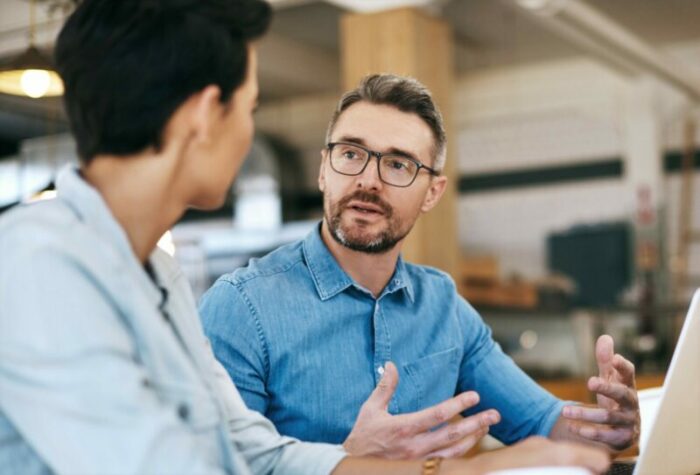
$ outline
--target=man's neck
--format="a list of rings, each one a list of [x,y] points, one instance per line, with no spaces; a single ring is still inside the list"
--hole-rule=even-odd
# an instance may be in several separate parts
[[[370,291],[375,298],[379,296],[394,274],[401,247],[401,242],[387,252],[378,254],[355,251],[346,247],[339,243],[332,237],[324,219],[322,225],[321,236],[324,243],[343,270],[358,284]]]
[[[184,213],[186,206],[178,200],[171,186],[172,180],[168,169],[167,160],[158,160],[163,157],[145,154],[132,157],[99,156],[81,169],[81,174],[101,195],[115,218],[125,231],[135,254],[141,263],[145,263],[161,237]]]

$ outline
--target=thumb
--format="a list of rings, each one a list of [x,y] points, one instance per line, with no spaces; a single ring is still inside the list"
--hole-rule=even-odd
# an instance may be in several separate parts
[[[614,372],[613,364],[614,348],[614,343],[612,337],[608,335],[601,335],[596,342],[596,349],[595,353],[600,377],[607,380]]]
[[[399,378],[396,366],[391,362],[386,362],[384,368],[384,373],[381,379],[365,403],[366,406],[370,406],[375,409],[386,411],[389,403],[397,387]]]

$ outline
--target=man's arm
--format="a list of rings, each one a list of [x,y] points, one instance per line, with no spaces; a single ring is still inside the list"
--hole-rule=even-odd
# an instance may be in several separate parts
[[[459,391],[474,390],[480,394],[480,403],[468,412],[491,409],[497,410],[500,414],[502,422],[492,427],[489,433],[506,444],[511,444],[530,436],[547,436],[557,421],[564,403],[542,388],[517,366],[511,358],[505,354],[492,337],[490,328],[486,325],[478,314],[465,300],[460,297],[458,316],[464,342],[464,356],[461,364],[458,385]]]
[[[638,442],[641,422],[639,404],[636,390],[634,365],[619,354],[614,354],[614,344],[611,336],[603,335],[596,342],[596,357],[599,369],[599,376],[589,378],[588,389],[596,394],[598,405],[565,406],[550,435],[551,438],[561,440],[572,440],[600,445],[614,451],[625,450]]]
[[[280,435],[271,421],[258,412],[247,408],[241,396],[226,370],[216,358],[213,353],[209,352],[212,369],[217,381],[219,397],[225,405],[227,415],[230,441],[244,458],[254,474],[291,475],[327,475],[347,454],[341,446],[321,443],[305,443],[293,438]]]
[[[241,290],[234,282],[221,278],[203,295],[199,303],[199,312],[204,332],[211,343],[214,354],[234,382],[247,407],[265,415],[270,399],[265,386],[269,369],[269,360],[261,332],[252,309],[248,304]]]

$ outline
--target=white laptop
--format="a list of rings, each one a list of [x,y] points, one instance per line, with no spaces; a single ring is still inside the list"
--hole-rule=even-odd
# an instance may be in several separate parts
[[[634,471],[634,475],[691,475],[700,474],[700,289],[695,292],[670,364],[665,379],[656,415],[649,425],[650,429],[649,434],[643,437],[639,455]]]

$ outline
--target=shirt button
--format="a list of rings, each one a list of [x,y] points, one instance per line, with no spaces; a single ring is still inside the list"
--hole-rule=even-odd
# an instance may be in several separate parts
[[[385,371],[384,369],[385,368],[381,366],[377,368],[377,371],[379,375],[383,375]]]
[[[178,405],[177,409],[177,413],[181,420],[187,420],[189,417],[189,408],[185,403]]]

